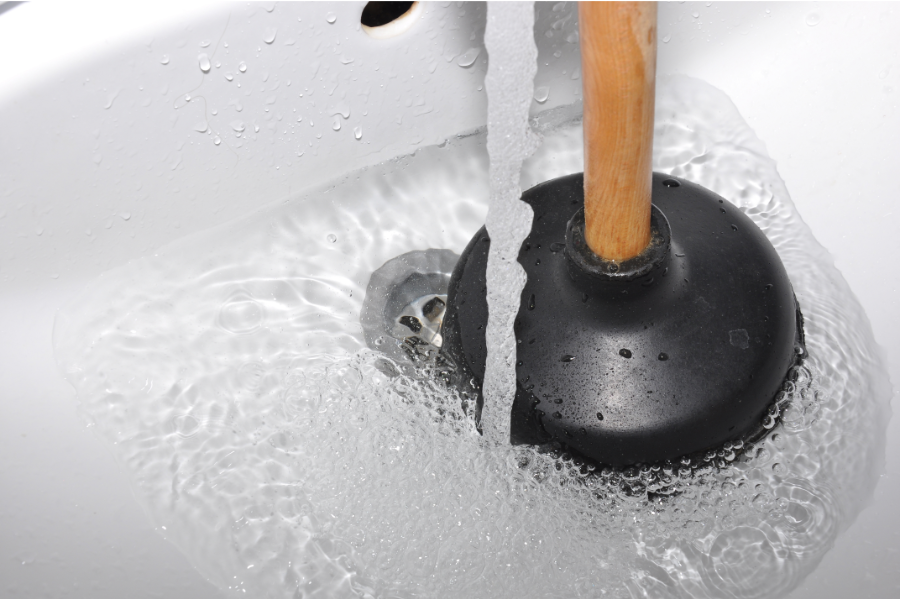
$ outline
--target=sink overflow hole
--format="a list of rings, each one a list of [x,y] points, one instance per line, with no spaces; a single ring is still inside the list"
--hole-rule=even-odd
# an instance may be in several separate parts
[[[406,14],[413,6],[415,2],[376,1],[372,1],[367,3],[362,12],[361,21],[362,25],[373,28],[383,26],[396,20]]]

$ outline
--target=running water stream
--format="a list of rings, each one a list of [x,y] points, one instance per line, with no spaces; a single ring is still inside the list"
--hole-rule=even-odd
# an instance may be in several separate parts
[[[510,163],[501,171],[485,131],[471,132],[304,192],[223,226],[182,239],[101,276],[59,311],[53,334],[57,363],[74,387],[83,419],[112,449],[161,535],[175,544],[206,577],[233,596],[772,596],[787,593],[813,569],[871,496],[883,456],[890,387],[866,317],[842,276],[800,217],[767,151],[725,94],[701,81],[679,77],[659,79],[653,169],[698,182],[736,205],[765,231],[785,263],[805,316],[809,355],[784,398],[785,420],[767,439],[740,454],[729,448],[709,460],[612,472],[504,444],[484,444],[471,432],[458,395],[429,378],[406,375],[381,353],[366,348],[358,318],[370,274],[387,261],[406,252],[439,246],[459,253],[484,222],[495,174],[523,188],[583,169],[580,105],[538,115],[541,146],[518,167],[529,146],[522,114],[509,116],[510,131],[526,143],[508,147]],[[441,223],[425,232],[422,223]]]
[[[489,2],[485,41],[490,60],[485,80],[488,102],[487,148],[490,159],[490,198],[486,226],[491,239],[486,276],[489,317],[486,331],[487,359],[483,391],[485,399],[481,417],[482,430],[486,438],[497,443],[506,443],[509,438],[511,409],[516,389],[514,320],[519,309],[519,301],[527,276],[517,259],[520,247],[532,228],[533,209],[521,199],[520,175],[523,162],[539,147],[540,139],[531,129],[529,117],[534,91],[533,81],[537,68],[537,50],[534,40],[534,2]]]

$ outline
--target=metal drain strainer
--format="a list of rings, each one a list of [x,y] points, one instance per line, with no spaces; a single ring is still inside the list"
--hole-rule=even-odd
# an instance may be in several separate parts
[[[413,251],[391,259],[373,273],[369,281],[360,318],[367,346],[382,352],[398,362],[417,362],[426,360],[437,354],[442,344],[441,327],[446,305],[448,287],[451,275],[459,256],[450,250],[442,249],[430,249],[422,251]]]

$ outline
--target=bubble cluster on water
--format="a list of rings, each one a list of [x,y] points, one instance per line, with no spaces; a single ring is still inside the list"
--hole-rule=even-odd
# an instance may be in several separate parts
[[[358,318],[370,274],[395,255],[438,246],[460,252],[485,220],[489,165],[482,131],[356,173],[221,227],[191,236],[102,276],[60,311],[53,336],[57,360],[77,391],[81,412],[98,435],[110,444],[160,533],[179,547],[205,576],[232,595],[271,596],[773,596],[785,593],[810,572],[871,495],[882,459],[890,389],[867,319],[828,255],[802,222],[766,150],[724,94],[696,80],[672,77],[658,83],[654,169],[700,183],[737,205],[765,231],[785,263],[804,314],[808,354],[780,396],[781,420],[765,440],[663,465],[601,471],[569,457],[494,444],[472,432],[458,395],[426,372],[410,373],[365,346]],[[544,143],[523,167],[522,188],[582,169],[580,124],[577,107],[543,114],[534,124]]]

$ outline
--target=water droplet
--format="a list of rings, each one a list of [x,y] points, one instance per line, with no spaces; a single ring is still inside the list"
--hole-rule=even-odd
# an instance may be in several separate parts
[[[619,355],[625,358],[631,358],[632,356],[632,352],[628,349],[624,349],[624,348],[619,350]]]
[[[469,49],[458,58],[457,63],[458,66],[465,68],[469,67],[475,63],[480,53],[481,49],[477,47],[474,47]]]
[[[720,207],[720,209],[721,213],[725,214],[726,212],[726,210],[725,209]]]
[[[550,90],[549,86],[541,86],[535,89],[533,97],[535,101],[541,104],[545,103],[549,97]]]
[[[601,412],[597,412],[596,415],[597,419],[601,421],[604,420],[604,416]]]
[[[265,3],[264,5],[264,9],[269,13],[273,12],[275,8],[276,4],[275,2],[271,2],[269,3]]]
[[[562,418],[562,414],[558,411],[557,411],[552,414],[553,418],[557,419],[561,419]]]
[[[230,72],[226,72],[228,73],[225,73],[225,79],[228,81],[233,81],[233,76]]]
[[[94,164],[99,165],[102,161],[102,155],[103,154],[97,153],[93,155],[92,159],[94,163]]]
[[[208,73],[211,67],[208,55],[205,53],[201,53],[198,58],[199,66],[203,73]]]
[[[663,43],[668,43],[671,39],[671,34],[666,34],[662,39]]]
[[[781,476],[785,475],[787,472],[787,468],[781,463],[775,463],[772,467],[775,474]]]
[[[243,61],[239,63],[238,70],[242,73],[246,72],[247,68],[246,64]]]
[[[561,362],[565,362],[566,363],[571,362],[575,360],[575,356],[567,354],[561,357]]]
[[[333,12],[329,12],[326,16],[326,21],[330,24],[334,24],[336,21],[336,16]]]
[[[44,230],[44,228],[43,227],[39,227],[35,229],[35,233],[37,236],[41,236],[43,234]]]
[[[748,348],[750,339],[749,334],[746,329],[729,330],[729,341],[731,345],[740,349],[744,350]]]
[[[221,141],[220,137],[216,136],[214,139],[214,144],[216,145],[220,145]]]
[[[813,27],[817,26],[821,21],[821,16],[815,12],[811,12],[805,17],[805,22],[808,26]]]
[[[680,184],[677,180],[673,179],[667,179],[662,182],[664,186],[671,188],[679,187],[681,185]]]
[[[272,44],[275,40],[277,32],[277,28],[272,27],[265,29],[263,40],[266,44]]]
[[[549,248],[553,253],[557,253],[565,248],[565,243],[557,242],[555,242],[550,244]]]
[[[240,133],[244,131],[245,130],[245,126],[243,122],[239,120],[235,120],[230,123],[230,125],[234,131]]]
[[[530,310],[534,310],[535,306],[535,295],[531,294],[528,306],[529,311]]]
[[[339,131],[341,128],[341,120],[340,116],[336,115],[333,118],[333,119],[332,129],[335,131]]]
[[[667,361],[669,357],[666,353],[662,352],[660,354],[659,352],[658,359],[660,361]]]
[[[356,140],[360,140],[362,137],[362,128],[358,126],[354,128],[354,136]]]
[[[205,133],[208,129],[208,123],[204,121],[198,123],[194,125],[194,130],[201,133]]]
[[[162,65],[168,65],[170,61],[169,56],[167,55],[163,55],[160,61]]]
[[[109,95],[107,99],[107,103],[105,104],[104,109],[108,110],[112,107],[114,102],[121,91],[121,89],[118,89]]]
[[[562,404],[563,402],[562,398],[558,398],[552,401],[556,404]]]
[[[129,221],[131,217],[131,213],[127,211],[126,211],[119,213],[120,218],[125,221]]]
[[[731,227],[732,230],[734,231],[738,231],[738,227],[736,225],[732,224]]]
[[[695,18],[695,19],[700,17],[700,15],[699,11],[694,11],[691,13],[693,18]]]
[[[332,233],[329,233],[326,237],[327,241],[331,243],[336,243],[337,239],[336,235]]]
[[[341,103],[329,109],[329,114],[333,116],[335,115],[339,115],[345,119],[349,118],[351,111],[349,105],[345,102],[341,102]]]

